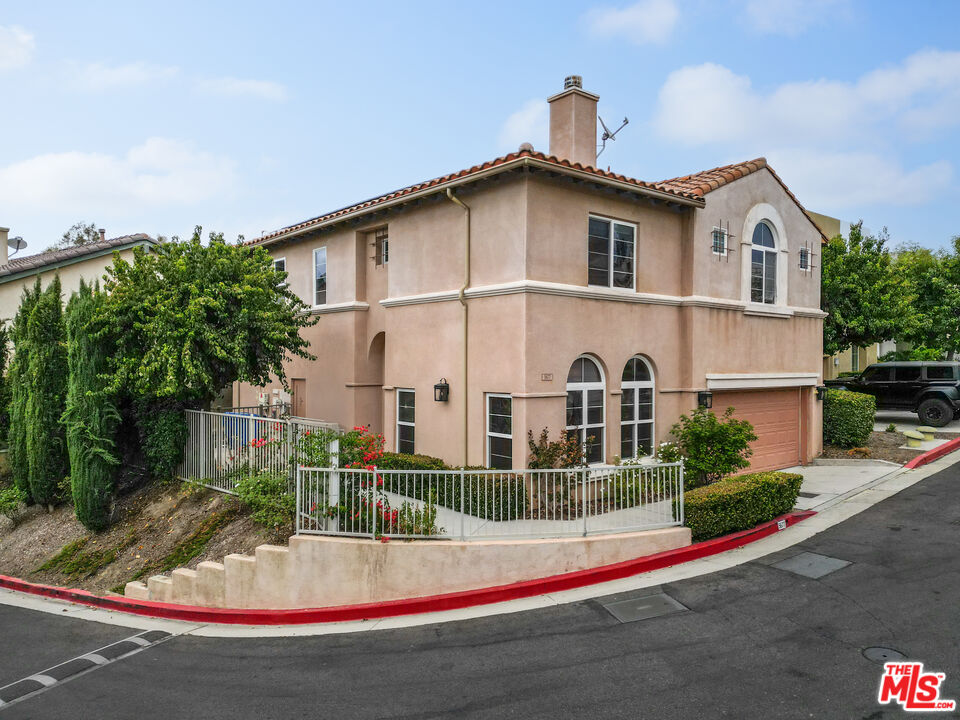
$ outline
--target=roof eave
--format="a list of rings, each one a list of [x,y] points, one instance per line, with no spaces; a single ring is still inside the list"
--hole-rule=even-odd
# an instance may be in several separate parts
[[[520,167],[534,167],[578,178],[584,181],[646,196],[658,200],[692,207],[701,208],[705,206],[705,199],[688,197],[611,178],[604,177],[587,171],[565,166],[531,157],[525,156],[464,176],[456,178],[362,208],[303,227],[291,229],[288,233],[283,231],[268,238],[251,241],[251,245],[267,246],[357,218],[369,213],[403,205],[431,195],[444,192],[448,189],[463,186]]]

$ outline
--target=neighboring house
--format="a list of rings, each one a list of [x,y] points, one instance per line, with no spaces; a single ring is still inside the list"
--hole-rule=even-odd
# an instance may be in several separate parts
[[[591,464],[647,453],[668,436],[672,425],[711,393],[715,411],[731,406],[757,426],[754,468],[784,467],[808,461],[821,451],[821,408],[816,396],[823,352],[819,270],[811,261],[825,238],[764,158],[660,182],[645,182],[596,168],[596,96],[584,91],[576,78],[568,78],[564,91],[550,98],[550,156],[523,145],[518,152],[296,224],[251,241],[267,249],[320,322],[303,332],[317,360],[292,359],[286,366],[295,414],[383,431],[388,449],[437,455],[452,463],[506,468],[527,466],[527,430],[575,433],[585,443]],[[283,393],[276,384],[265,389],[237,384],[233,404],[246,406]]]
[[[118,251],[124,259],[131,259],[134,247],[155,245],[157,241],[144,234],[137,234],[108,239],[103,239],[84,245],[21,257],[8,258],[8,228],[0,228],[0,319],[12,319],[20,304],[23,289],[34,284],[38,275],[41,279],[42,286],[46,287],[55,275],[59,274],[65,303],[79,286],[81,278],[91,283],[102,279],[106,269],[112,263],[114,251]]]

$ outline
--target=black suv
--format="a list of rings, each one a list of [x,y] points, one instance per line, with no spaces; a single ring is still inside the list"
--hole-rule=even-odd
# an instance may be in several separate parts
[[[858,376],[829,380],[824,383],[829,387],[868,394],[875,396],[878,409],[899,409],[918,413],[922,423],[937,427],[945,426],[953,419],[960,416],[960,362],[891,362],[871,364]]]

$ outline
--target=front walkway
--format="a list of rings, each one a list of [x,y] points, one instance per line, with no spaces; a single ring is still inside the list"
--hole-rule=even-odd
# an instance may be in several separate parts
[[[803,475],[803,482],[795,508],[799,510],[817,509],[847,494],[869,485],[900,469],[901,465],[879,460],[831,459],[816,459],[810,465],[787,468],[783,472],[793,472]]]

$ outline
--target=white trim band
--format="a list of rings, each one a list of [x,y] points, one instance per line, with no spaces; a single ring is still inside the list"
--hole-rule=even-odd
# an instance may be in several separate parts
[[[819,378],[818,373],[746,373],[714,374],[706,373],[707,389],[712,390],[755,389],[789,387],[809,387],[816,386]]]

